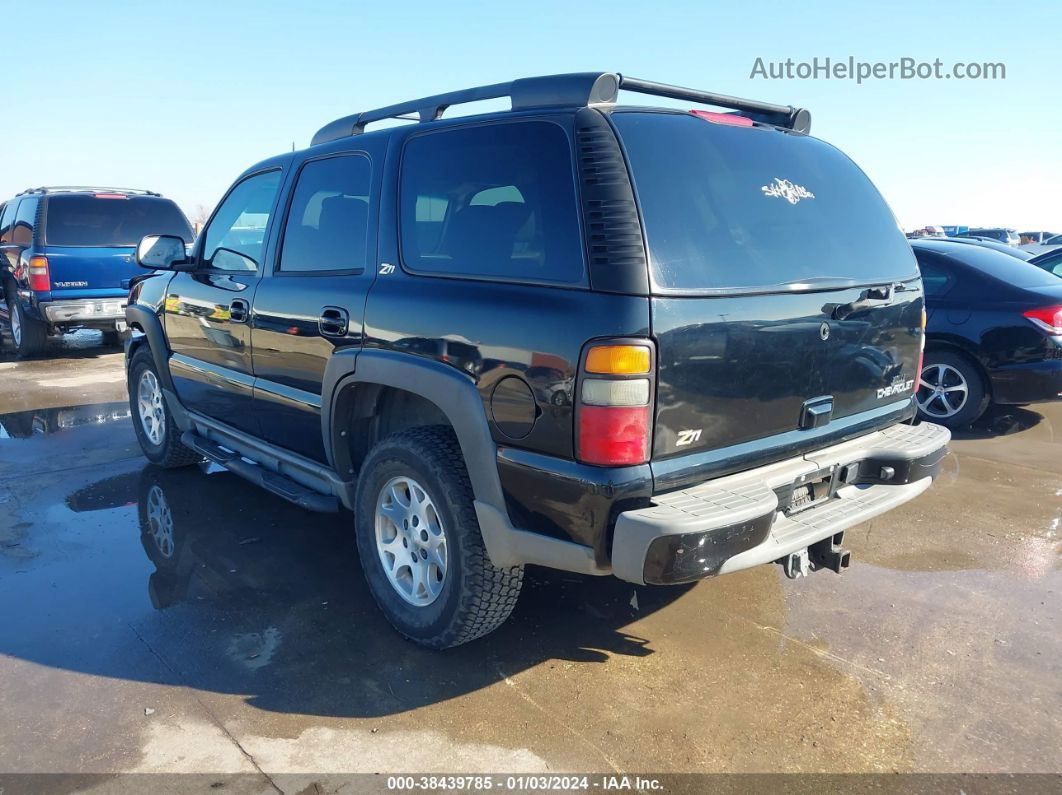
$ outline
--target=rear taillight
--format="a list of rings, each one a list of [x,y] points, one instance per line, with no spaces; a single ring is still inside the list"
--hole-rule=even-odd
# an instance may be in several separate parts
[[[593,344],[586,352],[580,377],[576,412],[577,434],[577,458],[584,463],[605,466],[641,464],[648,461],[651,435],[651,407],[653,391],[653,364],[652,349],[649,344],[622,343]]]
[[[47,292],[51,289],[49,270],[47,257],[43,256],[32,256],[29,260],[27,269],[29,285],[30,289],[35,292]]]
[[[1053,336],[1062,336],[1062,305],[1058,305],[1030,310],[1023,313],[1024,316],[1040,328]]]

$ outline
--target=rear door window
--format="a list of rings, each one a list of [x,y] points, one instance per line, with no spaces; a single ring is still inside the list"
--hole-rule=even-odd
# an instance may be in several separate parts
[[[137,245],[142,237],[149,235],[172,235],[182,238],[186,243],[191,242],[193,236],[186,217],[172,200],[149,196],[130,196],[118,194],[103,194],[100,198],[93,194],[52,195],[47,198],[44,224],[46,244],[56,246],[91,247],[129,247]]]
[[[366,266],[371,177],[370,160],[362,155],[346,155],[307,162],[300,172],[285,227],[280,266],[281,272],[327,272],[361,270]]]
[[[402,259],[407,269],[419,273],[504,280],[568,284],[585,283],[583,253],[569,139],[562,127],[544,120],[471,126],[411,136],[403,152],[400,197]]]
[[[617,112],[612,115],[628,157],[644,223],[651,260],[651,274],[656,292],[699,292],[765,289],[816,278],[848,279],[871,284],[917,277],[914,256],[892,213],[868,178],[841,152],[818,139],[763,129],[715,124],[684,113]]]

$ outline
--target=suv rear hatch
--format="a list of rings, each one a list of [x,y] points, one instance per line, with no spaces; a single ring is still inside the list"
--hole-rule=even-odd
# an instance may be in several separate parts
[[[652,332],[658,347],[658,376],[652,457],[658,488],[669,488],[793,455],[891,424],[910,410],[921,346],[922,290],[915,258],[892,213],[863,172],[835,148],[817,139],[768,127],[723,124],[677,112],[616,111],[611,115],[627,154],[650,254]]]
[[[192,232],[185,217],[174,202],[160,197],[101,192],[51,195],[46,198],[43,213],[43,246],[47,257],[53,299],[75,299],[122,295],[128,290],[129,280],[140,271],[133,256],[137,242],[147,234],[172,234],[191,242]]]

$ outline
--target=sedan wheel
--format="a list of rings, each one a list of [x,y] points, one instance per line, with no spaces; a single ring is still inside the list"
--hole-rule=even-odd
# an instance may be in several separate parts
[[[916,398],[919,408],[926,416],[936,419],[946,419],[956,416],[966,405],[970,390],[968,382],[960,371],[948,364],[936,363],[923,367]]]

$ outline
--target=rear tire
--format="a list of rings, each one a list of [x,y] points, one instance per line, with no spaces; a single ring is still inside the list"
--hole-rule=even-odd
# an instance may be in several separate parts
[[[134,354],[129,367],[128,384],[129,400],[134,429],[142,450],[149,461],[162,468],[174,468],[191,465],[202,460],[201,456],[182,444],[179,439],[180,431],[173,419],[162,393],[161,382],[149,349],[142,348]]]
[[[107,347],[122,347],[130,335],[128,331],[107,330],[103,332],[103,344]]]
[[[9,286],[7,294],[7,301],[13,346],[17,359],[27,359],[38,355],[43,352],[46,346],[48,328],[46,324],[36,319],[27,316],[13,289]]]
[[[990,396],[984,379],[978,366],[964,355],[947,351],[927,351],[916,395],[920,419],[954,429],[970,425],[981,417],[990,403]]]
[[[496,568],[488,557],[473,506],[473,493],[459,445],[450,427],[430,426],[401,431],[381,441],[372,449],[361,468],[355,505],[355,531],[361,564],[372,595],[389,622],[403,636],[423,646],[439,649],[460,645],[492,632],[507,619],[516,603],[522,585],[523,567]]]

